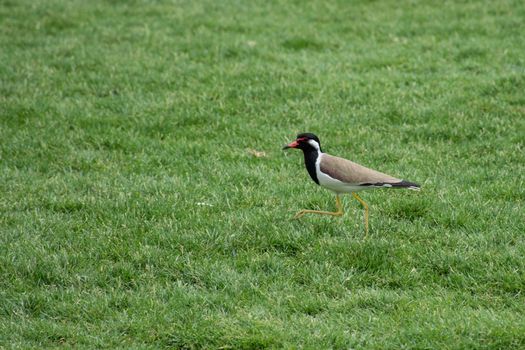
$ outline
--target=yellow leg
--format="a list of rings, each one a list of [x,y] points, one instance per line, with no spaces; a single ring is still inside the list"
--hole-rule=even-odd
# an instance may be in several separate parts
[[[339,216],[343,215],[343,212],[341,203],[339,195],[336,195],[336,203],[337,211],[335,212],[320,211],[312,210],[302,210],[295,215],[294,218],[295,219],[302,217],[304,214],[311,213],[326,215]]]
[[[369,210],[368,206],[357,194],[353,192],[352,194],[354,198],[355,198],[363,205],[365,212],[364,216],[365,226],[365,235],[369,234],[368,233],[368,222]]]

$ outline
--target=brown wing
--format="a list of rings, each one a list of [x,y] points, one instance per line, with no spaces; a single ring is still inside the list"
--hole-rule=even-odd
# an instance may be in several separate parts
[[[351,161],[342,158],[329,155],[325,153],[322,156],[320,163],[320,170],[324,173],[334,178],[346,183],[351,184],[376,183],[396,183],[402,181],[389,175],[367,168]]]

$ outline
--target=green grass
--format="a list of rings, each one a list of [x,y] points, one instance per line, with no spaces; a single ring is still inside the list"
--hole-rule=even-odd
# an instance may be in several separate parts
[[[51,1],[3,0],[0,4],[0,348],[94,348],[255,349],[269,348],[346,349],[524,349],[525,345],[525,39],[525,4],[521,1],[351,1]],[[318,133],[326,151],[423,185],[422,192],[385,190],[362,194],[371,207],[370,236],[364,239],[361,207],[350,196],[344,197],[346,215],[341,219],[313,216],[290,220],[296,211],[306,208],[334,209],[334,196],[310,182],[299,152],[281,152],[281,146],[303,130]],[[249,150],[265,151],[266,157],[254,157]]]

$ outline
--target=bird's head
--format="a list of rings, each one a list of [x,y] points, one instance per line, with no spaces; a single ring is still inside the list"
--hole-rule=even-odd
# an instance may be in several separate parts
[[[296,140],[284,146],[283,149],[293,148],[297,148],[306,151],[317,151],[321,152],[321,148],[319,138],[315,134],[311,133],[302,133],[297,135]]]

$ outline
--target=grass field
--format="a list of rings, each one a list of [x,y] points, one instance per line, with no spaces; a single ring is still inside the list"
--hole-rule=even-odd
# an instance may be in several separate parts
[[[524,349],[525,343],[525,5],[524,1],[326,1],[115,1],[1,0],[0,13],[0,348],[91,348],[258,349],[269,348],[346,349]],[[290,219],[302,208],[333,210],[335,197],[309,180],[300,152],[282,152],[280,147],[304,130],[318,134],[326,151],[423,185],[422,192],[384,190],[361,194],[371,207],[370,234],[365,240],[361,206],[349,196],[343,197],[346,213],[342,218],[306,216],[299,220]]]

